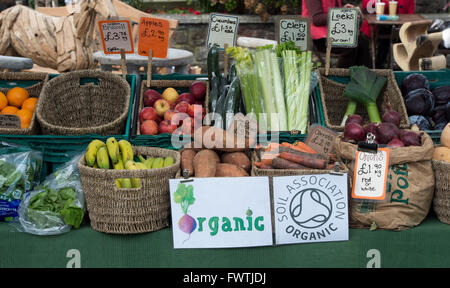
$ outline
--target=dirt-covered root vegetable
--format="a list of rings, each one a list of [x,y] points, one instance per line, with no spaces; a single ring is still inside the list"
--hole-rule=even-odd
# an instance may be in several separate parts
[[[186,170],[188,170],[188,176],[193,176],[195,172],[194,169],[194,165],[193,161],[195,156],[197,152],[194,150],[190,149],[186,149],[182,151],[181,156],[181,173],[182,173]]]
[[[251,167],[251,162],[249,158],[245,153],[241,152],[233,152],[229,153],[224,153],[221,158],[221,163],[226,163],[233,164],[245,170],[245,171],[249,171]]]
[[[242,177],[249,176],[249,174],[243,169],[233,164],[225,163],[224,163],[217,164],[215,177]]]
[[[206,149],[204,149],[200,151],[194,156],[193,163],[195,173],[195,177],[215,177],[216,173],[216,167],[219,162],[220,164],[220,159],[216,152],[212,150]]]

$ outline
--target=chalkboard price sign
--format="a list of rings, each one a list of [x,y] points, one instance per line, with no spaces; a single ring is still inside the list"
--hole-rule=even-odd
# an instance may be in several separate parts
[[[332,38],[332,47],[351,48],[357,47],[358,43],[358,34],[359,30],[358,19],[358,10],[353,8],[331,8],[329,12],[328,38]]]
[[[293,17],[283,16],[278,19],[277,23],[277,28],[276,32],[277,38],[278,43],[283,43],[291,41],[295,42],[296,46],[300,49],[304,51],[308,50],[310,41],[309,20],[305,18],[297,17]]]
[[[230,47],[235,46],[237,30],[238,30],[239,18],[235,16],[216,14],[210,14],[209,27],[207,44],[208,48],[215,46],[223,50],[226,43]]]
[[[127,53],[134,53],[133,40],[132,38],[130,22],[127,20],[105,20],[103,21],[98,21],[99,25],[102,43],[105,54],[119,54],[122,49]]]

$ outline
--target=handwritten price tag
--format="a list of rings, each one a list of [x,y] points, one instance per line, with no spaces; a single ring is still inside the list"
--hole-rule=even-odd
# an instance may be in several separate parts
[[[167,20],[156,18],[142,17],[140,18],[139,29],[138,54],[142,56],[149,56],[149,50],[152,50],[152,57],[161,58],[167,58],[168,44],[169,34],[170,30],[169,21]]]
[[[352,197],[354,198],[370,200],[381,200],[385,199],[386,193],[386,187],[389,164],[389,149],[385,148],[379,148],[376,154],[368,152],[357,151],[355,162],[355,167],[353,180]]]
[[[14,115],[10,115],[4,114],[2,115],[0,115],[0,127],[5,128],[21,128],[20,120],[18,116]]]
[[[310,131],[306,140],[305,143],[317,152],[325,154],[332,153],[334,149],[334,143],[337,133],[330,130],[321,126],[315,124],[311,126]]]
[[[328,38],[332,37],[332,47],[351,48],[357,47],[358,43],[358,34],[359,30],[358,23],[358,10],[353,8],[331,8],[329,12]]]
[[[121,49],[123,49],[125,53],[134,53],[133,41],[132,37],[130,21],[126,20],[105,20],[98,22],[104,51],[105,54],[120,54]]]
[[[239,18],[235,16],[216,14],[210,14],[209,28],[208,35],[208,40],[207,42],[208,48],[215,46],[220,49],[224,49],[226,43],[230,47],[235,46],[237,30],[238,30]]]
[[[308,19],[299,17],[283,17],[278,20],[278,28],[277,33],[278,37],[278,43],[282,43],[286,42],[293,41],[299,49],[304,50],[308,50],[310,40],[309,39],[310,35],[309,28],[309,23]]]

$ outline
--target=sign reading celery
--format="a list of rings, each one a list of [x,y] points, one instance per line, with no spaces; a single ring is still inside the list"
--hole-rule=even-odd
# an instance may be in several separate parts
[[[264,246],[273,244],[271,218],[269,186],[268,177],[247,177],[223,178],[198,178],[186,181],[182,179],[170,179],[170,188],[174,248],[218,248]]]
[[[309,23],[308,19],[299,17],[293,17],[283,16],[277,20],[277,24],[278,22],[276,33],[277,31],[277,37],[278,43],[283,43],[293,41],[298,48],[303,51],[308,50],[310,41],[309,38],[310,34],[309,29]]]
[[[332,47],[351,48],[355,48],[358,44],[358,35],[359,31],[358,22],[358,10],[353,8],[333,8],[329,10],[328,38],[331,38],[332,42]]]

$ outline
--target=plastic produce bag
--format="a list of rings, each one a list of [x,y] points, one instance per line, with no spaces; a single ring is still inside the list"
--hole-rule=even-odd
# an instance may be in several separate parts
[[[18,216],[18,208],[25,194],[33,189],[38,184],[41,171],[43,154],[41,152],[29,149],[31,148],[7,146],[0,149],[0,221],[5,221],[9,222]],[[1,143],[5,145],[9,144]]]
[[[68,162],[60,167],[53,173],[47,176],[43,183],[31,192],[26,194],[18,209],[19,219],[12,224],[20,231],[38,235],[55,235],[65,233],[70,231],[72,227],[78,228],[82,222],[85,212],[85,203],[82,191],[80,178],[77,166],[78,160],[85,154],[83,153],[74,157]]]

